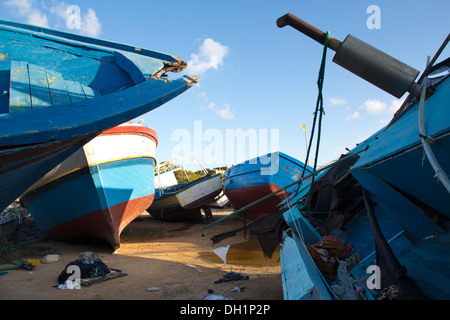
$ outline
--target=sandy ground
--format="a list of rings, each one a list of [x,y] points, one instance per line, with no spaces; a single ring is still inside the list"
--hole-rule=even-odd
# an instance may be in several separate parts
[[[206,230],[203,238],[200,231],[207,224],[194,224],[182,222],[173,223],[158,221],[145,213],[125,228],[121,235],[121,247],[114,253],[108,247],[90,242],[66,242],[50,240],[37,242],[32,247],[39,250],[41,259],[48,253],[60,255],[59,261],[47,264],[41,263],[31,271],[21,269],[17,270],[8,270],[8,274],[0,275],[0,299],[5,300],[132,300],[193,300],[203,298],[211,288],[215,293],[234,300],[282,300],[283,296],[280,274],[279,251],[275,252],[271,259],[265,258],[255,236],[247,234],[245,239],[243,231],[212,246],[211,236],[243,226],[243,221],[236,217],[232,217]],[[58,276],[68,263],[77,259],[79,254],[87,251],[95,252],[109,268],[119,269],[128,275],[78,289],[61,290],[56,287]],[[214,283],[230,271],[250,275],[248,280]],[[211,249],[230,245],[226,265]],[[213,211],[213,222],[232,212],[218,209]],[[240,292],[231,291],[238,286],[246,287]],[[34,256],[24,256],[19,259],[37,258]],[[152,291],[147,288],[157,288]]]

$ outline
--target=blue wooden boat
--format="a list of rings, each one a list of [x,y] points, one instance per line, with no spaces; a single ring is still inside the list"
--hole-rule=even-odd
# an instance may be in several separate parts
[[[403,73],[405,68],[397,69],[392,77],[387,77],[383,67],[392,63],[392,59],[376,52],[379,61],[389,61],[379,65],[379,81],[390,82],[383,89],[398,96],[406,89],[410,94],[389,125],[383,128],[341,158],[332,166],[318,172],[314,184],[303,182],[295,195],[290,198],[282,214],[289,227],[285,232],[280,255],[284,295],[285,299],[337,299],[429,299],[446,300],[450,298],[450,273],[448,267],[450,263],[450,191],[445,173],[450,172],[450,111],[450,59],[434,64],[450,37],[448,37],[416,83],[407,85],[398,93],[391,88],[401,86],[397,71]],[[288,14],[277,21],[279,27],[290,25],[324,44],[325,34],[292,15]],[[342,54],[348,47],[347,39],[354,43],[350,36],[343,42],[329,47],[337,51],[334,60],[342,61]],[[355,46],[355,52],[369,52]],[[366,57],[376,53],[371,49]],[[377,84],[381,88],[386,84]]]
[[[305,165],[301,162],[286,154],[281,152],[273,152],[244,162],[233,166],[226,170],[224,184],[224,192],[235,210],[238,210],[252,203],[257,200],[282,188],[297,180],[301,177]],[[272,197],[245,210],[246,219],[252,222],[279,210],[279,204],[289,196],[296,187],[292,186]],[[312,173],[312,167],[306,166],[304,173],[306,175]]]
[[[86,238],[93,238],[105,240],[114,250],[120,248],[120,235],[123,229],[138,216],[144,212],[153,201],[155,189],[153,179],[156,162],[155,153],[158,140],[157,134],[150,128],[139,124],[126,123],[103,132],[70,156],[30,187],[20,198],[22,206],[27,208],[42,232],[50,238],[62,240]]]
[[[177,96],[195,84],[198,79],[193,76],[185,76],[172,80],[166,77],[166,72],[179,72],[187,65],[177,57],[136,47],[13,22],[0,21],[0,87],[2,94],[0,100],[0,206],[1,210],[15,200],[37,180],[101,132],[137,117],[156,108]]]

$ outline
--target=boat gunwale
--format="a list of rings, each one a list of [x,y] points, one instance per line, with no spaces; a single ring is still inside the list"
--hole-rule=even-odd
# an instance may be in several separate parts
[[[179,64],[181,59],[177,57],[164,53],[117,42],[90,37],[43,27],[6,20],[0,20],[0,29],[1,29],[13,32],[17,32],[34,37],[79,47],[111,53],[111,54],[118,50],[133,53],[142,56],[157,59],[171,63]]]
[[[185,91],[199,79],[192,76],[183,76],[174,80],[163,79],[155,79],[152,81],[145,81],[135,86],[103,96],[101,96],[88,100],[82,100],[64,105],[60,105],[56,108],[39,108],[32,111],[34,116],[31,123],[33,127],[26,131],[16,131],[12,133],[14,138],[18,140],[25,140],[24,144],[19,143],[11,144],[11,133],[0,135],[0,149],[6,145],[10,148],[15,146],[19,147],[23,145],[37,145],[51,141],[60,140],[64,140],[95,132],[99,134],[103,131],[123,123],[123,120],[119,122],[115,118],[123,118],[122,115],[130,113],[138,115],[143,107],[148,112],[164,104]],[[23,118],[23,112],[10,113],[0,114],[0,126],[8,124],[10,128],[15,121]],[[91,113],[96,111],[96,116],[88,122],[71,120],[67,123],[67,112],[85,117],[87,113]],[[116,112],[110,119],[103,116],[106,112],[110,113],[111,106]],[[163,96],[158,93],[165,85],[169,85]],[[121,108],[127,102],[133,104],[132,108],[125,109]],[[43,131],[41,130],[44,119],[47,124]],[[143,94],[134,100],[135,94]],[[133,96],[134,101],[130,102],[129,96]],[[76,131],[81,129],[82,133],[76,133]],[[47,119],[49,115],[53,115],[51,119]],[[114,125],[104,124],[114,122]],[[148,89],[152,92],[147,94]],[[135,118],[134,115],[129,118]],[[37,135],[38,131],[42,133]],[[144,101],[144,97],[148,96]],[[161,99],[166,100],[161,102]]]
[[[158,200],[161,200],[172,196],[176,196],[177,194],[187,190],[192,187],[198,184],[209,180],[218,176],[220,177],[220,174],[216,174],[212,175],[207,175],[199,178],[186,184],[178,189],[173,191],[169,191],[165,192],[164,189],[172,188],[173,187],[182,185],[184,184],[180,183],[176,185],[163,188],[163,194],[162,192],[163,197],[159,197]],[[161,188],[156,188],[155,193],[155,198],[157,192],[162,193],[160,192]],[[167,195],[167,197],[163,196]]]
[[[257,161],[262,157],[264,157],[270,154],[273,154],[278,153],[279,156],[295,164],[299,165],[303,170],[305,166],[307,171],[313,172],[313,168],[312,168],[298,160],[282,152],[278,151],[277,152],[269,153],[243,162],[235,165],[227,169],[227,171],[231,173],[225,175],[225,180],[229,179],[243,175],[250,174],[257,172],[260,172],[261,167],[265,168],[266,167],[262,164],[257,162],[258,163],[248,163],[251,161]],[[233,170],[234,172],[240,168],[247,166],[248,165],[259,165],[258,169],[254,170],[248,169],[250,170],[242,170],[243,172],[237,174],[233,174]],[[273,176],[271,175],[266,175],[269,176]]]
[[[388,160],[400,154],[405,153],[413,149],[422,145],[421,142],[419,132],[417,127],[417,136],[414,140],[400,146],[394,150],[391,150],[390,152],[377,157],[370,155],[368,159],[363,156],[352,166],[351,171],[362,169],[374,166],[378,163]],[[402,125],[401,120],[411,113],[418,113],[419,101],[418,101],[411,106],[394,122],[389,125],[384,127],[359,144],[353,151],[367,145],[369,146],[366,154],[371,152],[370,144],[374,141],[378,140],[380,136],[387,135],[389,131],[393,130],[394,127]],[[428,137],[435,139],[437,139],[449,133],[449,127],[447,124],[447,127],[441,128],[433,132],[428,133]],[[448,89],[450,91],[450,77],[446,77],[448,78],[441,82],[435,87],[437,88],[447,83]],[[436,91],[431,98],[436,95],[438,90]]]

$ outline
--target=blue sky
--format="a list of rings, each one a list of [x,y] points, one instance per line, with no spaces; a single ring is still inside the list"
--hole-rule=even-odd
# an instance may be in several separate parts
[[[303,161],[306,155],[305,133],[300,126],[306,125],[306,133],[309,138],[317,96],[317,79],[323,47],[290,27],[279,29],[275,21],[288,11],[341,41],[350,34],[387,53],[420,71],[424,69],[427,56],[433,56],[450,31],[449,0],[414,1],[357,0],[337,1],[262,0],[218,1],[209,0],[187,1],[120,1],[1,0],[0,19],[29,23],[133,45],[178,56],[189,64],[186,72],[201,77],[198,85],[158,109],[140,117],[159,134],[157,158],[160,162],[193,150],[207,168],[234,164],[254,156],[278,150]],[[332,62],[334,52],[329,50],[327,54],[324,88],[323,92],[325,113],[323,120],[318,164],[323,165],[337,158],[389,122],[395,110],[406,96],[398,99],[380,90]],[[81,20],[80,29],[68,29],[66,9],[71,5],[79,6]],[[367,22],[375,13],[366,9],[375,4],[380,10],[380,29],[369,29]],[[448,47],[438,61],[450,56]],[[193,169],[198,168],[188,160],[186,166]],[[172,79],[180,74],[170,74]]]

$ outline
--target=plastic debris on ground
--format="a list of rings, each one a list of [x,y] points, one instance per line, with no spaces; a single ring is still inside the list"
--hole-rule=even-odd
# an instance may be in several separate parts
[[[214,292],[212,289],[209,289],[208,292],[208,294],[196,300],[234,300],[231,298],[226,298],[223,296],[219,294],[215,293]]]
[[[93,252],[84,252],[80,254],[78,259],[67,264],[58,277],[58,288],[63,289],[74,289],[71,277],[74,273],[73,269],[77,267],[79,268],[79,275],[80,279],[76,285],[80,285],[88,286],[103,281],[127,275],[119,270],[111,269]]]
[[[219,258],[223,260],[224,264],[226,264],[226,256],[228,251],[230,247],[230,245],[229,245],[225,247],[220,247],[212,250]]]
[[[223,278],[216,280],[215,283],[228,282],[232,281],[247,280],[249,279],[249,276],[247,276],[244,274],[231,271],[223,276]]]
[[[57,254],[51,254],[47,255],[43,258],[41,260],[42,263],[47,263],[45,264],[57,262],[59,261],[59,255]]]
[[[195,265],[189,264],[185,264],[185,266],[189,267],[195,270],[200,273],[201,273],[203,272],[200,267],[199,267]]]
[[[237,286],[235,287],[230,291],[235,292],[240,292],[244,291],[245,287],[243,286]]]
[[[60,284],[58,285],[58,289],[62,290],[73,289],[77,288],[80,285],[75,281],[71,281],[67,280],[64,284]]]

